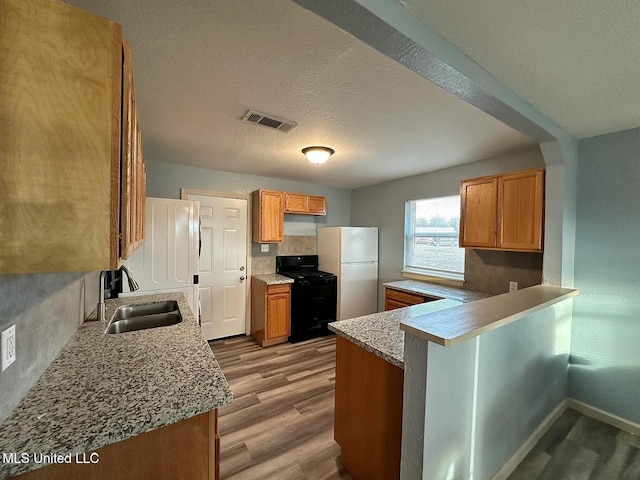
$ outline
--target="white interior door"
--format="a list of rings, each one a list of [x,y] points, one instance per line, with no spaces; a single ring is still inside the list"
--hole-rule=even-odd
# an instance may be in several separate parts
[[[191,309],[197,320],[198,312],[198,290],[193,278],[198,274],[198,204],[194,201],[146,197],[146,217],[145,221],[146,237],[144,244],[134,252],[124,263],[131,271],[140,288],[134,292],[129,292],[127,282],[123,282],[123,290],[122,297],[144,295],[154,293],[182,292],[186,294]]]
[[[199,280],[199,293],[201,305],[201,325],[204,336],[209,340],[221,338],[245,333],[247,269],[247,199],[238,199],[195,195],[189,194],[187,199],[200,201],[200,213],[201,245]]]

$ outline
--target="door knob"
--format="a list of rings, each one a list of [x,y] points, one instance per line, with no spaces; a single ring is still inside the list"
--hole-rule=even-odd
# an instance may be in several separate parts
[[[243,266],[242,265],[239,269],[240,271],[244,271],[245,267]]]
[[[245,279],[244,275],[243,277],[242,275],[240,278],[240,281],[244,281]]]

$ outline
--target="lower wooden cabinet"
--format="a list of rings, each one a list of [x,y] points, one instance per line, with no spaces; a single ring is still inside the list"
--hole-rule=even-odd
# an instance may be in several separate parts
[[[388,288],[385,288],[385,311],[396,309],[423,303],[435,300],[434,298],[422,295],[400,291]]]
[[[337,334],[336,340],[335,416],[334,423],[334,438],[341,448],[340,461],[349,474],[356,480],[398,480],[400,476],[400,463],[402,428],[404,370],[371,353]]]
[[[83,458],[97,460],[97,463],[86,463],[54,464],[26,473],[15,478],[21,480],[171,480],[179,479],[200,480],[217,480],[219,476],[219,453],[220,449],[217,422],[217,409],[153,430],[101,448],[93,452],[87,452]]]
[[[269,285],[255,278],[252,285],[252,316],[251,329],[252,335],[262,347],[287,342],[290,334],[291,290],[290,284]]]

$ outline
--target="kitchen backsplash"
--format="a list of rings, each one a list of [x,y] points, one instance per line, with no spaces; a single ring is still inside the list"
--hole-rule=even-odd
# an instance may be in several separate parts
[[[266,274],[275,272],[275,257],[279,255],[309,255],[316,254],[316,236],[289,235],[285,235],[283,244],[269,244],[269,252],[264,253],[260,251],[261,244],[252,244],[252,274]]]
[[[0,375],[0,424],[7,417],[57,355],[67,341],[86,317],[96,306],[98,296],[99,272],[87,273],[55,273],[16,275],[0,275],[0,290],[2,297],[2,308],[0,312],[0,331],[11,325],[16,325],[16,362]]]
[[[542,269],[543,253],[510,252],[466,249],[465,256],[465,277],[464,288],[487,293],[498,294],[509,292],[509,281],[517,281],[519,290],[524,288],[542,283]]]

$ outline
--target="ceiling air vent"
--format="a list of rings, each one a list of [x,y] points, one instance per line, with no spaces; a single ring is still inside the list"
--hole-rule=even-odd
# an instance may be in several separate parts
[[[249,110],[243,117],[242,121],[245,122],[263,125],[287,133],[297,126],[297,123],[287,120],[281,119],[271,115],[258,112],[257,111]]]

